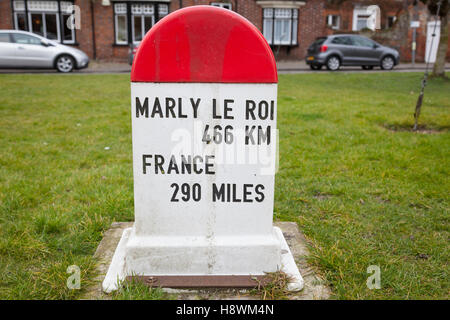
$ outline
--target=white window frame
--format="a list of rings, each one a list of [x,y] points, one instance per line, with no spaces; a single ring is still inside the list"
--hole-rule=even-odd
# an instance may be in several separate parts
[[[59,1],[60,5],[58,7],[58,1],[54,0],[41,1],[31,0],[27,1],[27,7],[28,15],[26,15],[25,6],[25,0],[14,0],[12,8],[14,19],[14,28],[19,31],[18,25],[18,15],[21,14],[25,15],[27,29],[23,31],[33,32],[31,21],[31,14],[41,14],[43,23],[43,36],[47,38],[46,21],[46,16],[50,14],[56,14],[57,32],[57,39],[48,39],[66,44],[72,44],[76,43],[76,34],[75,29],[71,29],[72,40],[64,40],[62,33],[61,23],[64,22],[63,16],[68,14],[65,10],[69,6],[75,3],[72,1]]]
[[[212,6],[218,7],[230,10],[232,10],[232,3],[218,2],[212,2],[211,5]]]
[[[263,9],[263,34],[267,41],[270,45],[274,45],[293,46],[298,44],[298,8],[292,7],[276,7],[272,8],[268,7]],[[288,22],[289,26],[289,36],[284,39],[276,39],[277,24],[275,23],[278,21],[282,23],[280,24],[281,30],[283,29],[282,25]],[[290,10],[289,16],[282,17],[281,10]],[[272,28],[268,31],[267,27]]]
[[[158,18],[161,19],[169,14],[169,5],[167,4],[163,4],[161,3],[156,6],[155,5],[155,10],[158,10]],[[164,10],[160,9],[164,7],[165,8]]]
[[[69,31],[71,31],[72,40],[65,40],[62,33],[64,32],[64,29],[62,29],[60,33],[61,41],[62,43],[67,44],[74,44],[75,42],[75,28],[73,28]],[[62,23],[66,23],[63,17],[66,15],[70,15],[70,14],[65,12],[61,12],[61,14],[60,18],[62,22]]]
[[[146,33],[145,28],[145,17],[151,17],[152,19],[152,28],[155,23],[155,16],[153,13],[152,15],[148,14],[134,14],[131,16],[132,32],[132,39],[134,44],[138,44],[143,40],[137,41],[135,39],[135,26],[134,28],[135,21],[135,17],[139,17],[141,20],[141,26],[142,40]]]
[[[115,43],[118,44],[128,44],[128,35],[127,18],[127,14],[116,14],[114,15],[115,31]],[[120,17],[124,17],[125,19],[125,40],[123,41],[119,41],[118,36],[119,36],[118,19]]]
[[[353,11],[353,17],[352,30],[355,31],[359,31],[357,28],[358,21],[358,17],[362,16],[367,17],[367,21],[370,18],[371,14],[368,10],[367,11],[368,7],[355,7]],[[367,28],[368,28],[368,26],[364,27]],[[375,28],[374,30],[371,31],[375,31]]]
[[[340,15],[330,14],[328,15],[327,16],[327,26],[331,27],[334,30],[339,30],[340,26]],[[335,17],[337,18],[337,22],[336,25],[333,25],[333,17]]]
[[[16,11],[14,12],[14,16],[15,30],[29,31],[30,30],[26,30],[18,29],[18,19],[17,15],[19,14],[23,14],[25,19],[28,20],[24,11],[23,12],[21,11]],[[28,23],[28,21],[25,22]]]
[[[127,5],[124,3],[114,3],[113,5],[114,19],[114,26],[115,36],[114,34],[115,40],[115,44],[121,45],[126,44],[128,44],[128,28]],[[125,40],[120,42],[118,38],[119,34],[119,26],[118,21],[119,17],[124,17],[125,21]]]
[[[58,12],[54,12],[36,11],[30,11],[32,12],[28,12],[28,23],[30,32],[34,33],[32,27],[32,17],[31,19],[32,14],[40,14],[42,15],[43,27],[43,37],[47,38],[46,21],[46,15],[55,15],[56,17],[57,31],[57,39],[49,39],[50,40],[61,42],[60,19]]]
[[[27,0],[27,5],[28,11],[43,12],[58,12],[58,1],[52,0],[45,1]]]
[[[152,28],[156,22],[156,16],[160,20],[169,14],[169,3],[155,2],[129,1],[122,0],[113,4],[115,36],[115,44],[118,45],[138,44],[142,41],[136,41],[135,28],[135,18],[137,17],[141,19],[141,30],[142,36],[143,38],[148,30],[145,30],[145,18],[151,17]],[[118,41],[119,30],[118,25],[118,17],[120,17],[123,16],[125,20],[125,27],[126,41]]]
[[[142,39],[143,39],[146,33],[145,26],[145,17],[151,17],[152,22],[152,26],[150,28],[155,24],[155,10],[159,10],[159,6],[153,6],[153,3],[152,5],[152,9],[151,13],[146,13],[144,10],[144,5],[142,4],[136,4],[134,5],[140,6],[140,12],[136,13],[131,12],[131,20],[132,36],[132,40],[133,44],[139,44],[142,40],[137,41],[136,39],[135,41],[135,17],[140,17],[141,21],[141,29]]]

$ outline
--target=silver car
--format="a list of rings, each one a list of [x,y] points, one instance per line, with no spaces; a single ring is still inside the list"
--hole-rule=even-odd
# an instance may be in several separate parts
[[[76,69],[86,68],[89,63],[89,57],[82,51],[45,38],[30,32],[15,30],[0,30],[0,68],[45,68],[56,69],[60,72],[66,73]]]
[[[382,45],[366,37],[352,34],[337,34],[318,38],[312,43],[307,52],[306,63],[309,64],[311,69],[316,70],[320,70],[324,64],[328,70],[336,71],[342,66],[360,66],[367,71],[377,66],[385,70],[390,70],[399,64],[400,56],[397,50]]]

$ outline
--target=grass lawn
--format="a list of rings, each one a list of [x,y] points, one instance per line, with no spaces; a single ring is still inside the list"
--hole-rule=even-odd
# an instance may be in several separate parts
[[[275,219],[296,222],[311,242],[311,261],[331,287],[335,298],[348,299],[418,299],[449,298],[449,278],[450,104],[450,81],[431,80],[426,90],[421,120],[433,133],[413,133],[403,129],[411,126],[421,77],[419,73],[399,73],[347,74],[339,73],[280,75],[278,110],[278,124],[280,135],[280,168],[276,177],[275,198]],[[68,299],[81,297],[83,290],[66,289],[67,266],[79,265],[84,289],[94,277],[93,254],[105,231],[113,221],[133,221],[133,197],[129,75],[0,75],[0,298]],[[369,290],[366,285],[367,269],[372,264],[381,268],[381,290]],[[141,288],[132,288],[118,295],[123,298],[165,298],[161,292],[143,293]]]

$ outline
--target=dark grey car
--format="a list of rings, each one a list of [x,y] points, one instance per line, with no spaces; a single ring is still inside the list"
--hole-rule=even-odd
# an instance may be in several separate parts
[[[368,70],[378,66],[385,70],[390,70],[399,63],[400,56],[397,50],[381,45],[374,41],[364,36],[347,34],[340,34],[317,38],[310,46],[307,51],[306,62],[313,70],[319,70],[325,65],[327,69],[333,71],[337,70],[342,66],[362,66],[362,68]]]

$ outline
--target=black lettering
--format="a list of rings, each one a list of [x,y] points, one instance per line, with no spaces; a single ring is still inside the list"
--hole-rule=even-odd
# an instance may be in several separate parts
[[[158,98],[156,96],[152,111],[151,117],[154,118],[155,114],[158,114],[160,118],[162,118],[164,117],[160,103]]]
[[[227,114],[232,111],[232,107],[228,107],[228,104],[234,103],[234,100],[229,99],[225,99],[227,100],[224,100],[224,119],[234,119],[234,116]]]
[[[156,155],[154,156],[155,164],[155,174],[158,174],[158,169],[163,174],[165,173],[163,167],[164,161],[164,157],[161,155]]]
[[[258,145],[262,144],[263,142],[267,142],[267,145],[270,145],[271,129],[271,127],[269,126],[267,126],[265,134],[261,126],[258,126]]]
[[[177,193],[179,189],[179,188],[178,184],[174,183],[170,185],[172,186],[171,187],[175,189],[171,198],[171,202],[179,202],[179,201],[176,197]]]
[[[179,118],[187,118],[187,115],[183,114],[182,111],[182,98],[178,98],[178,108]]]
[[[201,156],[196,156],[193,158],[193,162],[194,172],[198,174],[199,174],[203,172],[203,169],[198,169],[197,160],[200,160],[200,162],[203,162],[203,160]]]
[[[197,202],[200,201],[201,197],[201,188],[200,184],[196,183],[197,184],[193,184],[192,191],[192,196],[193,200]]]
[[[195,103],[193,98],[190,98],[191,103],[193,110],[193,117],[196,118],[197,118],[198,114],[198,110],[199,104],[201,100],[199,97]]]
[[[245,144],[248,145],[251,139],[251,144],[253,144],[254,146],[255,143],[253,135],[253,131],[255,128],[255,126],[252,126],[250,131],[249,129],[251,128],[249,126],[245,126]]]
[[[182,200],[186,202],[190,200],[190,185],[186,183],[185,183],[181,185],[181,191],[183,195],[181,198]]]
[[[212,188],[213,186],[213,190],[212,195],[213,195],[212,200],[213,202],[220,201],[224,202],[225,198],[225,185],[223,184],[221,184],[220,189],[217,189],[217,187],[215,183],[213,183]]]
[[[238,198],[237,199],[236,184],[233,184],[233,202],[241,202],[242,200]]]
[[[259,197],[255,197],[255,199],[257,202],[261,202],[264,201],[264,194],[260,189],[264,190],[264,185],[258,184],[257,186],[256,184],[255,191],[257,195],[258,193]]]
[[[177,118],[176,117],[175,113],[173,109],[175,108],[176,104],[175,99],[168,97],[165,99],[166,109],[166,118],[169,118],[169,113],[171,114],[173,118]]]
[[[253,186],[253,184],[244,184],[243,197],[243,202],[252,202],[252,199],[250,199],[247,197],[252,195],[252,192],[247,190],[248,188],[252,188]]]
[[[152,158],[152,155],[149,155],[143,154],[143,174],[146,174],[146,170],[147,166],[151,166],[151,163],[149,163],[145,160]]]
[[[182,162],[181,166],[181,170],[182,174],[185,174],[186,172],[189,174],[193,173],[192,172],[192,165],[191,160],[192,162],[192,157],[189,155],[187,158],[183,155],[181,155]]]
[[[172,155],[171,160],[170,160],[167,172],[167,174],[171,174],[173,170],[177,174],[179,174],[179,170],[176,161],[175,156]]]
[[[256,103],[254,101],[250,100],[246,100],[246,120],[248,120],[250,119],[250,115],[253,120],[257,120],[256,119],[254,112],[254,111],[256,107]]]
[[[217,114],[217,106],[216,99],[213,99],[213,119],[221,119],[221,116]]]
[[[269,114],[269,106],[267,102],[263,100],[259,103],[258,114],[260,119],[263,120],[267,119],[267,118]]]
[[[274,120],[274,110],[275,112],[274,108],[275,110],[274,104],[274,100],[271,100],[270,116],[270,119],[273,120]]]
[[[211,175],[215,174],[214,170],[212,169],[214,166],[214,162],[210,163],[209,160],[212,159],[214,161],[215,156],[213,155],[206,155],[205,158],[205,174],[207,174]]]
[[[148,98],[145,98],[144,103],[144,105],[142,105],[138,97],[136,97],[136,118],[139,118],[140,115],[145,115],[146,118],[148,118],[149,113],[148,102]]]

